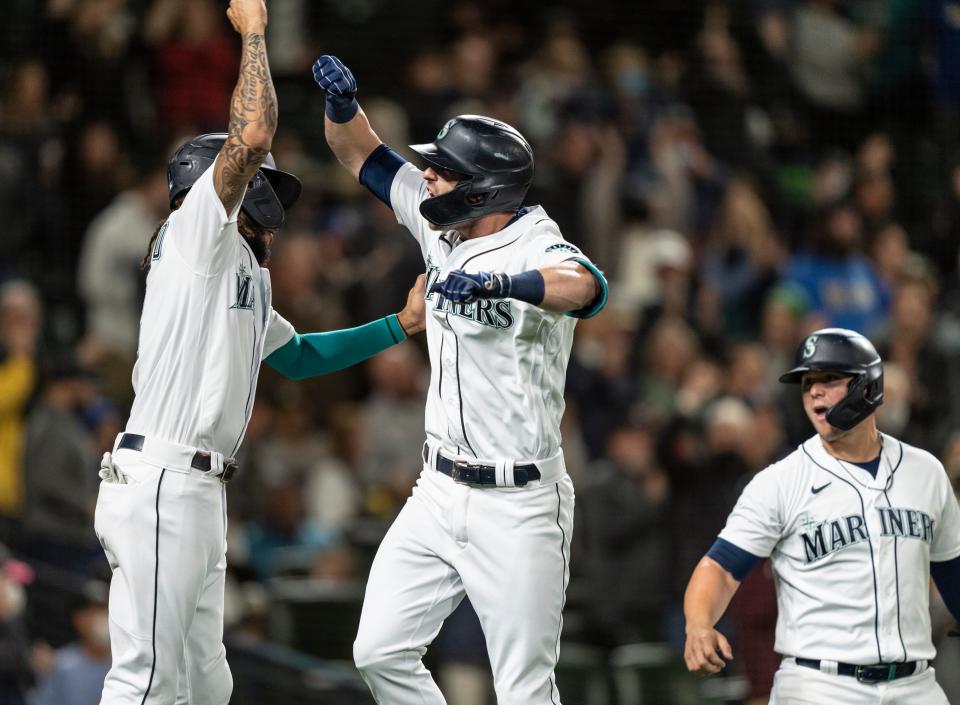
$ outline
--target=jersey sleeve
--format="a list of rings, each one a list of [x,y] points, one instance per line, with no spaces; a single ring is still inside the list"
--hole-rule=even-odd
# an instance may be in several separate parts
[[[426,261],[430,247],[440,234],[430,229],[428,222],[420,213],[419,205],[428,195],[425,182],[420,171],[409,163],[405,163],[399,168],[394,177],[390,190],[390,202],[399,223],[405,226],[418,242],[423,256]]]
[[[941,490],[945,499],[939,522],[939,526],[935,526],[930,552],[930,561],[948,561],[960,556],[960,507],[957,499],[952,490],[945,471],[941,471]]]
[[[426,261],[430,245],[439,236],[436,231],[431,230],[428,223],[419,212],[419,205],[428,195],[422,172],[408,162],[385,144],[380,144],[366,159],[359,172],[359,181],[375,196],[393,210],[399,223],[405,226],[418,242],[423,256]]]
[[[776,545],[782,538],[784,526],[781,496],[776,466],[772,466],[756,475],[744,489],[718,537],[758,557],[769,557]]]
[[[564,239],[553,221],[548,220],[536,232],[526,248],[526,269],[533,269],[555,265],[567,261],[576,261],[591,272],[599,285],[597,297],[584,308],[576,311],[568,311],[567,315],[577,318],[589,318],[600,312],[606,304],[608,295],[608,284],[602,273],[581,250]]]
[[[215,164],[204,172],[190,189],[179,208],[171,216],[171,228],[167,236],[184,259],[198,272],[216,271],[237,244],[229,239],[225,230],[227,225],[236,221],[240,208],[239,202],[231,213],[227,213],[220,198],[215,189],[213,179]]]
[[[294,326],[281,316],[271,307],[268,325],[265,336],[264,347],[262,356],[264,359],[287,343],[294,336],[295,332]]]

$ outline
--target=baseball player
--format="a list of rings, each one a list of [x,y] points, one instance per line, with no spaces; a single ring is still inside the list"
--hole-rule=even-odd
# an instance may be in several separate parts
[[[542,207],[520,207],[533,175],[533,152],[515,128],[490,118],[466,115],[446,121],[433,143],[412,146],[426,163],[423,172],[380,142],[356,100],[357,84],[352,74],[337,57],[323,56],[313,65],[314,77],[326,96],[325,138],[339,161],[396,214],[420,245],[428,273],[427,336],[432,372],[426,407],[426,441],[422,450],[422,471],[412,495],[385,537],[371,568],[353,656],[376,701],[393,705],[435,705],[445,701],[420,659],[446,619],[467,593],[484,629],[498,700],[502,704],[560,704],[553,672],[558,656],[562,610],[567,582],[574,493],[564,465],[559,429],[565,376],[576,318],[596,315],[607,299],[605,279],[587,257],[565,240]]]
[[[226,536],[225,486],[237,469],[234,459],[250,417],[261,359],[288,377],[300,378],[347,367],[423,329],[423,276],[400,313],[350,330],[301,335],[271,308],[270,273],[262,267],[269,255],[269,245],[301,190],[297,178],[277,169],[269,150],[278,118],[263,37],[267,16],[263,0],[232,0],[227,15],[244,40],[240,74],[231,105],[229,133],[194,137],[178,149],[167,166],[172,212],[152,240],[133,385],[136,395],[126,428],[103,460],[94,527],[113,570],[109,601],[112,666],[105,680],[101,705],[227,705],[233,687],[222,643]]]
[[[941,463],[928,453],[878,431],[874,412],[883,400],[883,364],[869,340],[854,331],[829,327],[807,336],[798,349],[795,367],[781,376],[781,382],[801,384],[804,409],[817,433],[784,459],[758,473],[743,492],[717,540],[694,570],[685,595],[686,635],[685,658],[688,670],[716,674],[733,656],[730,644],[714,627],[746,574],[763,556],[771,559],[779,601],[775,648],[784,657],[773,684],[772,705],[843,703],[851,705],[948,705],[930,664],[934,656],[928,605],[931,574],[954,617],[960,616],[960,510]]]

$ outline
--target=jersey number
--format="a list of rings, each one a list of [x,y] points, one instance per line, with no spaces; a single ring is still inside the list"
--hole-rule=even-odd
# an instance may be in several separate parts
[[[162,255],[162,248],[164,239],[169,223],[165,222],[161,227],[157,235],[151,257],[151,261],[156,261],[160,259]]]

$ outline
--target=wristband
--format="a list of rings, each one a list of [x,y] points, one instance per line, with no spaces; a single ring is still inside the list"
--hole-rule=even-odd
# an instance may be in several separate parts
[[[339,95],[335,95],[327,93],[326,97],[325,112],[332,122],[340,124],[348,122],[355,116],[359,109],[359,104],[354,95],[347,96]]]
[[[513,276],[509,276],[494,272],[493,276],[502,279],[499,283],[503,297],[512,298],[532,304],[539,305],[545,297],[545,283],[542,275],[539,270],[534,269]]]

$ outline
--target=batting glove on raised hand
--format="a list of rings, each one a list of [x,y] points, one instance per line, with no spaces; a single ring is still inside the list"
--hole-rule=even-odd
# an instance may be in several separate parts
[[[479,299],[500,298],[507,298],[510,294],[510,277],[502,272],[490,272],[467,273],[462,270],[452,270],[442,282],[435,282],[430,289],[430,293],[439,293],[449,300],[462,303],[472,303]]]
[[[356,99],[357,83],[352,73],[337,57],[329,55],[323,55],[312,65],[313,78],[326,95],[326,104],[325,111],[327,115],[333,122],[340,123],[348,122],[357,112],[359,105]]]

